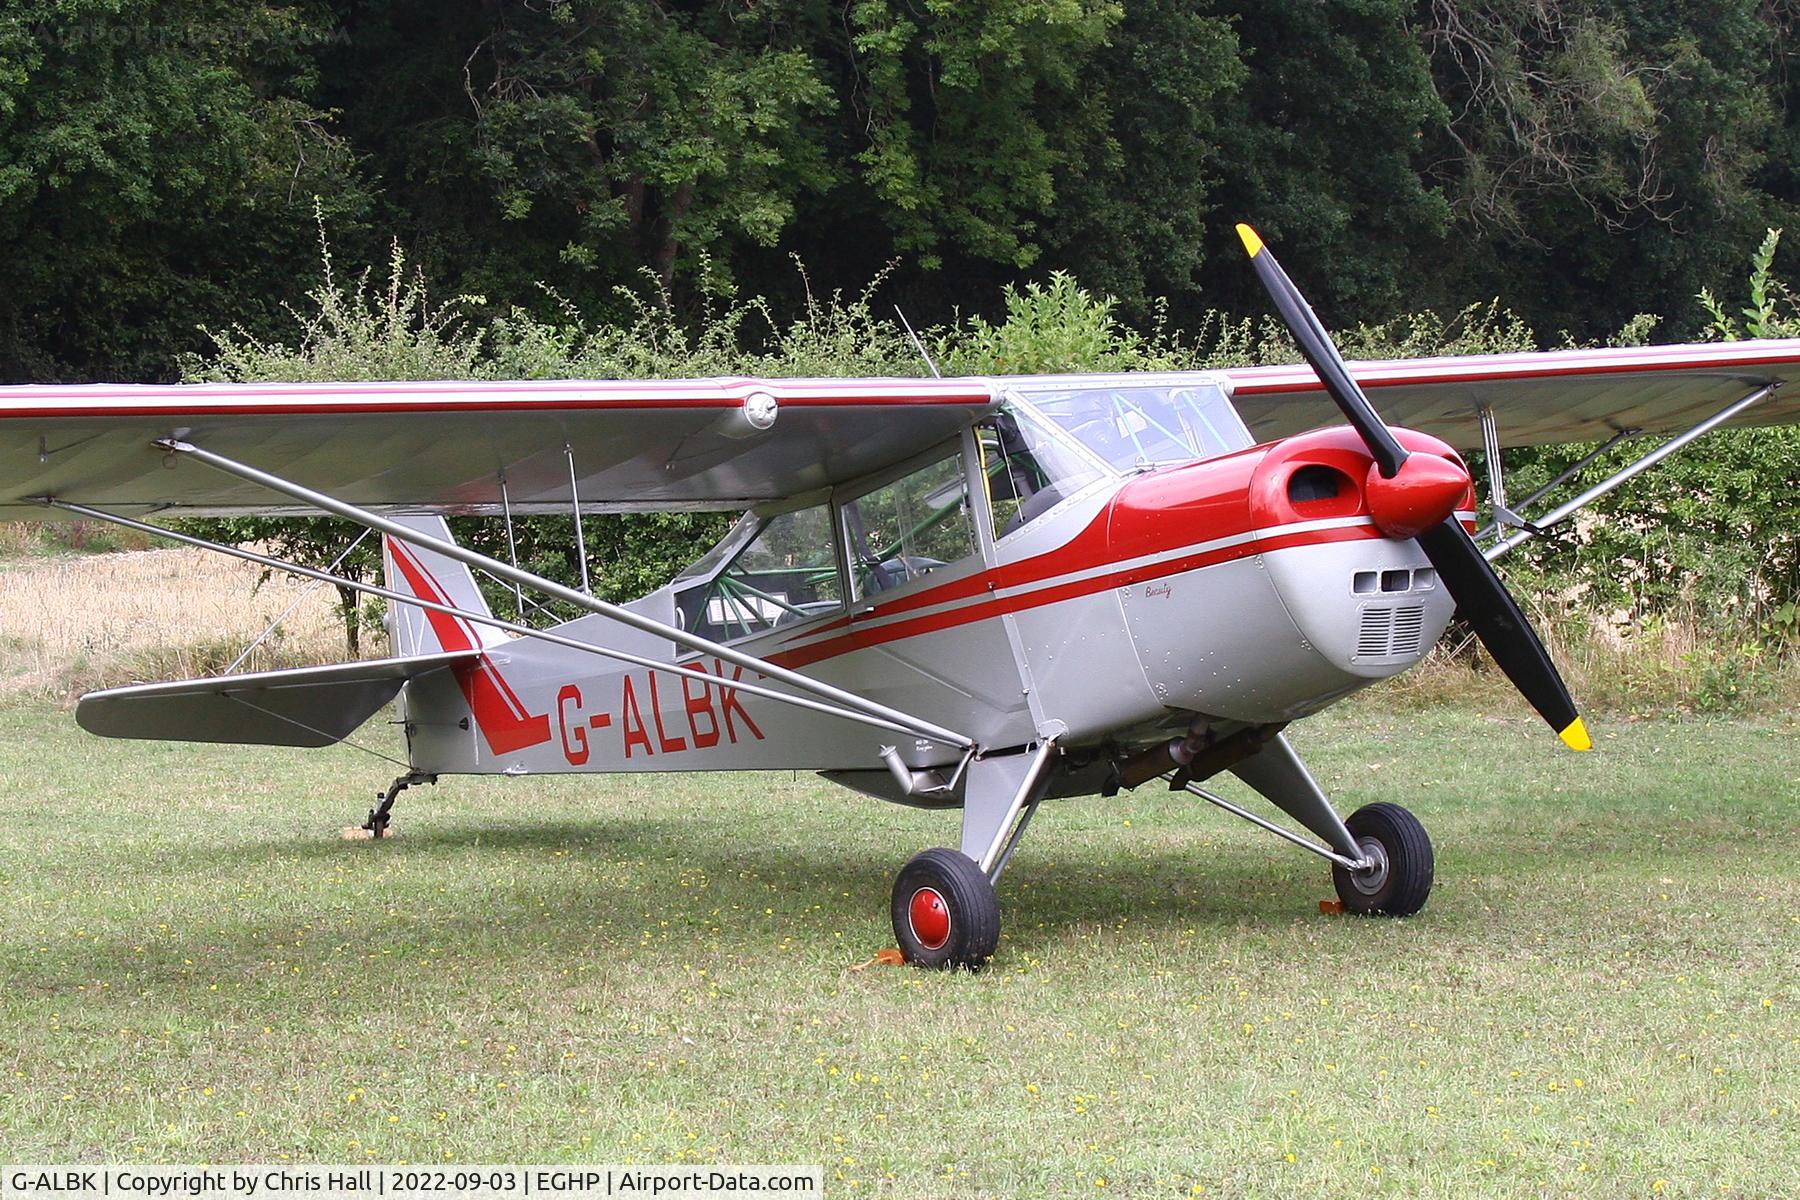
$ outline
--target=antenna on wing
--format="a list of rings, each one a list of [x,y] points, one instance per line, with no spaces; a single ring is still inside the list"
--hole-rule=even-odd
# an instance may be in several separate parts
[[[925,346],[898,305],[895,305],[895,311],[910,339],[930,370],[934,378],[942,378],[941,372],[931,357]]]

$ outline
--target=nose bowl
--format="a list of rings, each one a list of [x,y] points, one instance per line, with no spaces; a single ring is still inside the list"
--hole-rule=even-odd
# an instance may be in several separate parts
[[[1410,455],[1393,479],[1382,478],[1356,431],[1341,426],[1312,431],[1277,443],[1259,465],[1248,496],[1257,525],[1267,528],[1309,528],[1319,531],[1304,544],[1271,543],[1260,557],[1270,583],[1310,651],[1345,683],[1386,677],[1416,663],[1441,633],[1455,607],[1413,536],[1474,503],[1471,478],[1453,449],[1437,438],[1400,427],[1392,431]]]
[[[1453,607],[1416,542],[1388,537],[1375,524],[1364,493],[1370,458],[1354,431],[1341,428],[1315,432],[1221,459],[1145,474],[1126,483],[1109,506],[1108,553],[1117,562],[1143,563],[1142,574],[1115,591],[1143,677],[1156,704],[1234,720],[1269,722],[1301,717],[1358,687],[1414,664],[1440,632]],[[1424,456],[1454,453],[1433,439],[1402,433],[1430,444],[1404,445]]]

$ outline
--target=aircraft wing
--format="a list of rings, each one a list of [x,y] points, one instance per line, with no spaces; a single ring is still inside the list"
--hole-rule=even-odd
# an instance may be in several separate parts
[[[408,680],[479,659],[478,651],[456,652],[122,687],[89,693],[79,700],[76,716],[81,727],[96,735],[123,738],[320,747],[341,741],[390,701]]]
[[[1800,339],[1350,363],[1350,370],[1388,423],[1433,434],[1462,449],[1482,446],[1478,406],[1492,409],[1502,446],[1597,441],[1627,429],[1669,433],[1684,431],[1766,383],[1788,384],[1726,423],[1738,425],[1781,424],[1800,420]],[[1259,443],[1342,420],[1311,369],[1302,365],[1227,370],[1237,407]]]
[[[996,405],[996,393],[988,381],[911,379],[791,380],[722,379],[693,381],[580,381],[0,386],[0,519],[43,519],[53,514],[29,501],[46,495],[134,516],[309,512],[259,487],[191,463],[176,464],[152,447],[156,440],[173,436],[361,506],[497,513],[505,496],[516,513],[569,511],[571,455],[584,510],[740,510],[756,502],[800,495],[881,469],[948,439]]]
[[[34,499],[47,496],[134,516],[310,512],[251,483],[161,454],[152,443],[172,436],[361,506],[456,513],[567,512],[572,458],[581,503],[587,511],[728,510],[814,492],[895,464],[946,440],[996,406],[1006,379],[583,381],[0,386],[0,520],[51,517]],[[1762,385],[1800,378],[1800,339],[1361,363],[1351,367],[1388,422],[1437,435],[1462,448],[1480,446],[1479,405],[1492,409],[1503,445],[1596,440],[1626,430],[1683,430]],[[1303,365],[1226,370],[1239,409],[1257,440],[1269,440],[1338,420],[1316,377]],[[1732,419],[1734,425],[1800,421],[1800,388],[1782,389]]]

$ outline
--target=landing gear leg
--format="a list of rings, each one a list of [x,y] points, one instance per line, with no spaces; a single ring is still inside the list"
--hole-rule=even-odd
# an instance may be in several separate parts
[[[392,809],[398,795],[409,787],[422,783],[436,784],[437,778],[435,774],[416,771],[411,771],[395,779],[386,791],[377,794],[377,804],[370,811],[364,825],[345,830],[345,839],[380,839],[388,836]]]
[[[1383,802],[1364,806],[1344,821],[1339,817],[1284,736],[1276,736],[1260,750],[1229,769],[1328,844],[1322,848],[1239,812],[1332,861],[1333,883],[1346,912],[1406,917],[1423,908],[1435,881],[1431,841],[1417,818],[1399,805]]]
[[[914,856],[897,878],[890,902],[896,940],[907,962],[927,968],[980,968],[997,948],[1001,915],[994,886],[1047,790],[1057,749],[1053,738],[1026,752],[995,756],[970,762],[964,781],[961,849],[935,848]]]

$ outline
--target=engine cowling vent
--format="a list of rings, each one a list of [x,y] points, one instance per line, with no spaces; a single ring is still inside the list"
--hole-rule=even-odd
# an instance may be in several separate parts
[[[1356,646],[1356,658],[1362,659],[1416,656],[1421,650],[1425,610],[1423,605],[1369,605],[1362,611]]]

